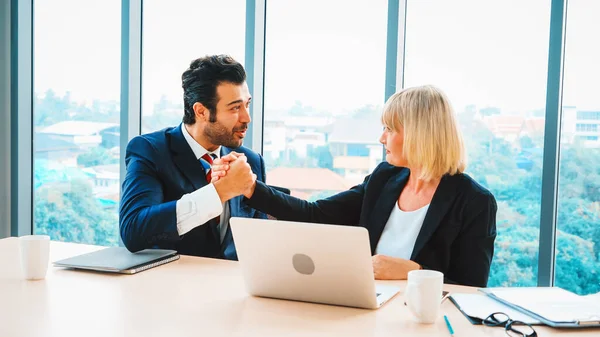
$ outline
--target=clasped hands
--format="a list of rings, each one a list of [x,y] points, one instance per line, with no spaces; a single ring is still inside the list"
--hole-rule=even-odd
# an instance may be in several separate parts
[[[231,152],[225,156],[214,160],[211,170],[211,183],[213,183],[223,202],[239,195],[243,195],[249,199],[253,194],[256,184],[256,180],[257,176],[253,173],[244,154],[235,152]],[[413,261],[384,255],[373,255],[372,260],[375,279],[386,280],[395,280],[406,279],[409,271],[420,269],[420,265]]]
[[[250,166],[247,162],[247,157],[243,154],[232,151],[228,154],[220,158],[215,159],[211,168],[211,183],[213,183],[222,203],[240,195],[250,198],[253,194],[257,176],[252,171]]]

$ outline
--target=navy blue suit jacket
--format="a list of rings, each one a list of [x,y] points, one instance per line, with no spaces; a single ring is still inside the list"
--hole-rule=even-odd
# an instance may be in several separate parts
[[[443,177],[432,199],[412,253],[411,259],[426,268],[444,272],[445,282],[473,286],[486,287],[494,250],[494,243],[496,235],[496,201],[492,194],[464,173],[451,176],[447,175]],[[252,207],[272,215],[281,220],[362,226],[368,229],[372,254],[374,254],[379,240],[391,213],[410,175],[410,171],[406,168],[395,167],[387,163],[382,163],[359,185],[326,199],[310,202],[291,197],[258,183],[252,198],[245,201]]]
[[[229,228],[221,246],[216,219],[212,219],[207,223],[197,227],[182,236],[177,232],[176,202],[183,196],[207,185],[203,167],[185,139],[181,130],[182,126],[174,127],[135,137],[129,143],[126,150],[125,162],[127,171],[123,184],[120,206],[120,233],[124,244],[130,251],[134,252],[149,248],[175,249],[181,254],[238,260]],[[264,162],[261,156],[243,146],[235,149],[220,147],[222,156],[233,150],[246,154],[248,162],[259,181],[265,182],[265,173]],[[266,215],[251,208],[241,201],[243,197],[239,196],[228,201],[232,217],[249,217],[266,218]]]

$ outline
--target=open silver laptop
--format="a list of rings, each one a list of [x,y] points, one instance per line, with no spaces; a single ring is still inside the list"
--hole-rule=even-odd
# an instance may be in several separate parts
[[[364,227],[341,226],[272,220],[241,218],[233,217],[230,221],[231,228],[247,291],[252,295],[257,296],[328,304],[373,309],[377,308],[390,299],[398,292],[399,288],[390,286],[376,286],[374,278],[368,233]]]

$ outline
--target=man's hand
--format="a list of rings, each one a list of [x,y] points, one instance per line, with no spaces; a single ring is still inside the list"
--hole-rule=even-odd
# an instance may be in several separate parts
[[[253,194],[256,179],[256,175],[252,171],[250,166],[247,162],[247,158],[244,156],[239,156],[234,160],[223,166],[227,166],[227,176],[213,183],[222,203],[223,203],[235,197],[243,194],[247,196]],[[214,178],[214,171],[210,171]]]
[[[382,255],[373,255],[372,260],[375,279],[380,280],[402,280],[406,279],[409,271],[420,269],[420,265],[413,261],[409,260]]]
[[[215,159],[211,168],[211,182],[214,183],[222,177],[226,176],[227,172],[229,169],[231,162],[232,162],[241,157],[245,157],[244,153],[238,153],[233,151],[226,155],[220,158]]]

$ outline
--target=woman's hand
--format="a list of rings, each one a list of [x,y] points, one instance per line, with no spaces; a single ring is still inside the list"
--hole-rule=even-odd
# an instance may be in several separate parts
[[[414,261],[382,255],[373,255],[372,260],[375,279],[380,280],[402,280],[406,279],[409,271],[421,269],[421,266]]]

